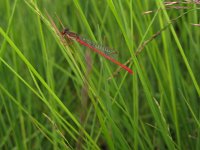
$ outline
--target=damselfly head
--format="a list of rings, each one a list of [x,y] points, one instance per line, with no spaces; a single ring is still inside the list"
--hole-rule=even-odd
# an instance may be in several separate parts
[[[64,35],[70,31],[68,30],[70,29],[66,28],[60,33],[63,35]]]

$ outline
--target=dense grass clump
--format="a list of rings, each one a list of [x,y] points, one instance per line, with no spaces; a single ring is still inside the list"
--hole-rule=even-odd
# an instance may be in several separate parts
[[[200,111],[199,107],[200,97],[200,62],[200,47],[199,2],[186,1],[182,2],[163,2],[159,0],[122,0],[103,0],[99,1],[91,0],[36,1],[26,0],[0,0],[0,7],[0,115],[0,149],[111,149],[190,149],[200,149],[200,121],[199,117]],[[113,49],[118,55],[113,57],[132,69],[134,73],[132,75],[88,48],[81,45],[75,41],[68,41],[59,34],[63,29],[58,17],[64,25],[72,31],[99,44]]]

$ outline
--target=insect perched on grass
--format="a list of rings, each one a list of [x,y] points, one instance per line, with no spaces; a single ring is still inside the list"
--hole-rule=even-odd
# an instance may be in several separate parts
[[[87,47],[95,52],[99,54],[105,58],[116,64],[127,71],[131,74],[133,74],[133,71],[129,68],[116,60],[108,55],[109,53],[113,53],[111,52],[113,51],[100,45],[98,45],[92,42],[91,41],[81,37],[77,34],[73,32],[72,33],[69,29],[65,29],[61,32],[62,36],[63,36],[67,38],[67,40],[74,40],[78,42],[80,44],[86,47]]]

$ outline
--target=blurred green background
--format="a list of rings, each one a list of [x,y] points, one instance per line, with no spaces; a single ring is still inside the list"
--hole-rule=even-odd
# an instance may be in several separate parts
[[[199,73],[200,69],[200,28],[198,24],[200,16],[199,4],[191,2],[165,3],[161,0],[74,0],[53,1],[49,0],[38,1],[24,0],[0,0],[0,7],[0,129],[0,149],[106,149],[187,149],[200,149],[200,107],[200,77]],[[119,67],[87,48],[74,41],[68,44],[61,39],[55,29],[62,31],[62,27],[56,15],[60,18],[62,23],[72,31],[97,43],[116,50],[118,54],[113,57],[123,64],[128,61],[127,65],[134,71],[133,76],[124,70],[115,71]],[[115,76],[111,77],[114,72]]]

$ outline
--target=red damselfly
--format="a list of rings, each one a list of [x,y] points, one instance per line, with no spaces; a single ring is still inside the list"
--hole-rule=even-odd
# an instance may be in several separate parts
[[[61,35],[65,37],[69,40],[74,40],[78,42],[80,44],[84,46],[89,48],[102,56],[107,59],[116,64],[127,71],[131,74],[133,74],[133,71],[129,68],[116,60],[108,55],[110,53],[112,53],[112,50],[109,49],[99,45],[93,43],[86,39],[81,37],[77,34],[73,32],[72,32],[68,29],[64,29],[61,33]],[[102,51],[100,50],[101,48],[102,50]]]

